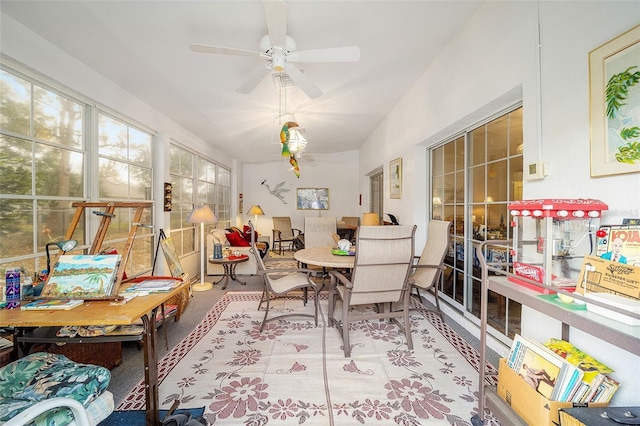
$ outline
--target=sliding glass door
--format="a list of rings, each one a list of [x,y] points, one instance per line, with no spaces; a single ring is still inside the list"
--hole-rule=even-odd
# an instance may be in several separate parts
[[[475,246],[484,241],[510,239],[509,219],[507,206],[511,202],[522,198],[523,145],[522,128],[522,108],[518,107],[470,128],[431,149],[431,218],[452,221],[452,233],[450,247],[445,260],[447,268],[440,281],[440,293],[444,299],[466,315],[478,320],[480,309],[480,272],[478,260],[475,256]],[[492,292],[489,296],[489,322],[498,332],[510,337],[520,329],[520,305]],[[499,256],[500,252],[496,251],[494,255]]]

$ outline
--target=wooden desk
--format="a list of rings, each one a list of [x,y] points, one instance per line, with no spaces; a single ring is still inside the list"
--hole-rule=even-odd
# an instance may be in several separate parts
[[[156,345],[156,326],[155,321],[157,309],[169,299],[188,287],[191,283],[185,283],[169,292],[151,294],[147,296],[139,296],[122,305],[112,305],[110,301],[87,301],[82,305],[67,311],[23,311],[19,309],[0,309],[0,327],[12,327],[21,328],[30,327],[108,325],[130,325],[142,318],[144,330],[143,337],[144,368],[146,407],[146,424],[152,426],[159,425],[159,409],[158,378]],[[89,338],[68,338],[68,343],[89,343],[96,340]],[[131,336],[110,336],[111,341],[118,341],[131,340]],[[43,342],[47,341],[47,337],[41,337]],[[20,335],[15,337],[20,340]],[[123,286],[121,290],[127,287]]]
[[[313,248],[300,250],[294,253],[294,258],[298,261],[304,264],[333,268],[350,269],[354,268],[355,256],[342,256],[331,254],[331,247],[315,247]]]

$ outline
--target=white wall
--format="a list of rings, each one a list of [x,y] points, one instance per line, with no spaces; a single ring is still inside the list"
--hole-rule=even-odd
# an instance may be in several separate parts
[[[366,192],[367,181],[363,175],[379,166],[388,167],[388,162],[399,156],[404,157],[404,184],[402,200],[390,200],[386,183],[385,211],[414,212],[413,220],[418,226],[418,252],[424,241],[429,188],[425,149],[462,130],[475,122],[521,100],[524,116],[525,163],[540,161],[550,164],[550,174],[545,180],[524,182],[524,198],[597,198],[610,205],[602,223],[619,223],[622,217],[640,217],[640,174],[631,174],[592,179],[589,170],[589,125],[588,52],[639,23],[640,2],[593,1],[585,2],[487,2],[465,29],[440,55],[361,148],[360,163],[361,192]],[[638,405],[640,358],[576,331],[576,345],[590,352],[618,371],[615,376],[625,383],[613,401],[615,405]],[[549,338],[558,327],[539,328],[536,321],[523,327],[538,329]],[[537,15],[540,6],[540,61],[538,55]],[[468,327],[477,332],[464,318],[458,318]],[[610,188],[625,188],[615,192]]]
[[[258,230],[260,234],[270,236],[272,232],[272,216],[290,216],[294,228],[304,230],[304,217],[311,216],[337,217],[338,221],[343,216],[361,216],[361,208],[359,204],[358,179],[358,151],[348,151],[334,154],[309,154],[300,160],[300,178],[296,178],[286,158],[279,162],[260,164],[243,164],[244,223],[253,218],[245,214],[253,204],[260,204],[266,216],[258,217]],[[316,211],[312,210],[297,210],[296,201],[296,188],[329,188],[329,210]],[[289,191],[283,193],[286,204],[268,191],[266,184],[272,189],[281,182],[286,182],[282,187]],[[308,148],[312,150],[313,141],[309,141]],[[265,185],[261,183],[266,180]]]

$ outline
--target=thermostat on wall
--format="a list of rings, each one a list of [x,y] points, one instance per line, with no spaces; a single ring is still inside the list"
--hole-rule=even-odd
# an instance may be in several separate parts
[[[539,162],[535,162],[533,163],[529,163],[527,167],[526,174],[527,180],[538,180],[543,178],[548,175],[548,164]]]

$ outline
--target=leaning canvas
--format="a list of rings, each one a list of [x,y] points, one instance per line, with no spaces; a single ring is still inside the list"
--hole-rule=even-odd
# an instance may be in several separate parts
[[[86,299],[106,297],[111,295],[113,291],[121,256],[117,255],[61,255],[50,274],[40,297],[54,297],[72,299]]]

